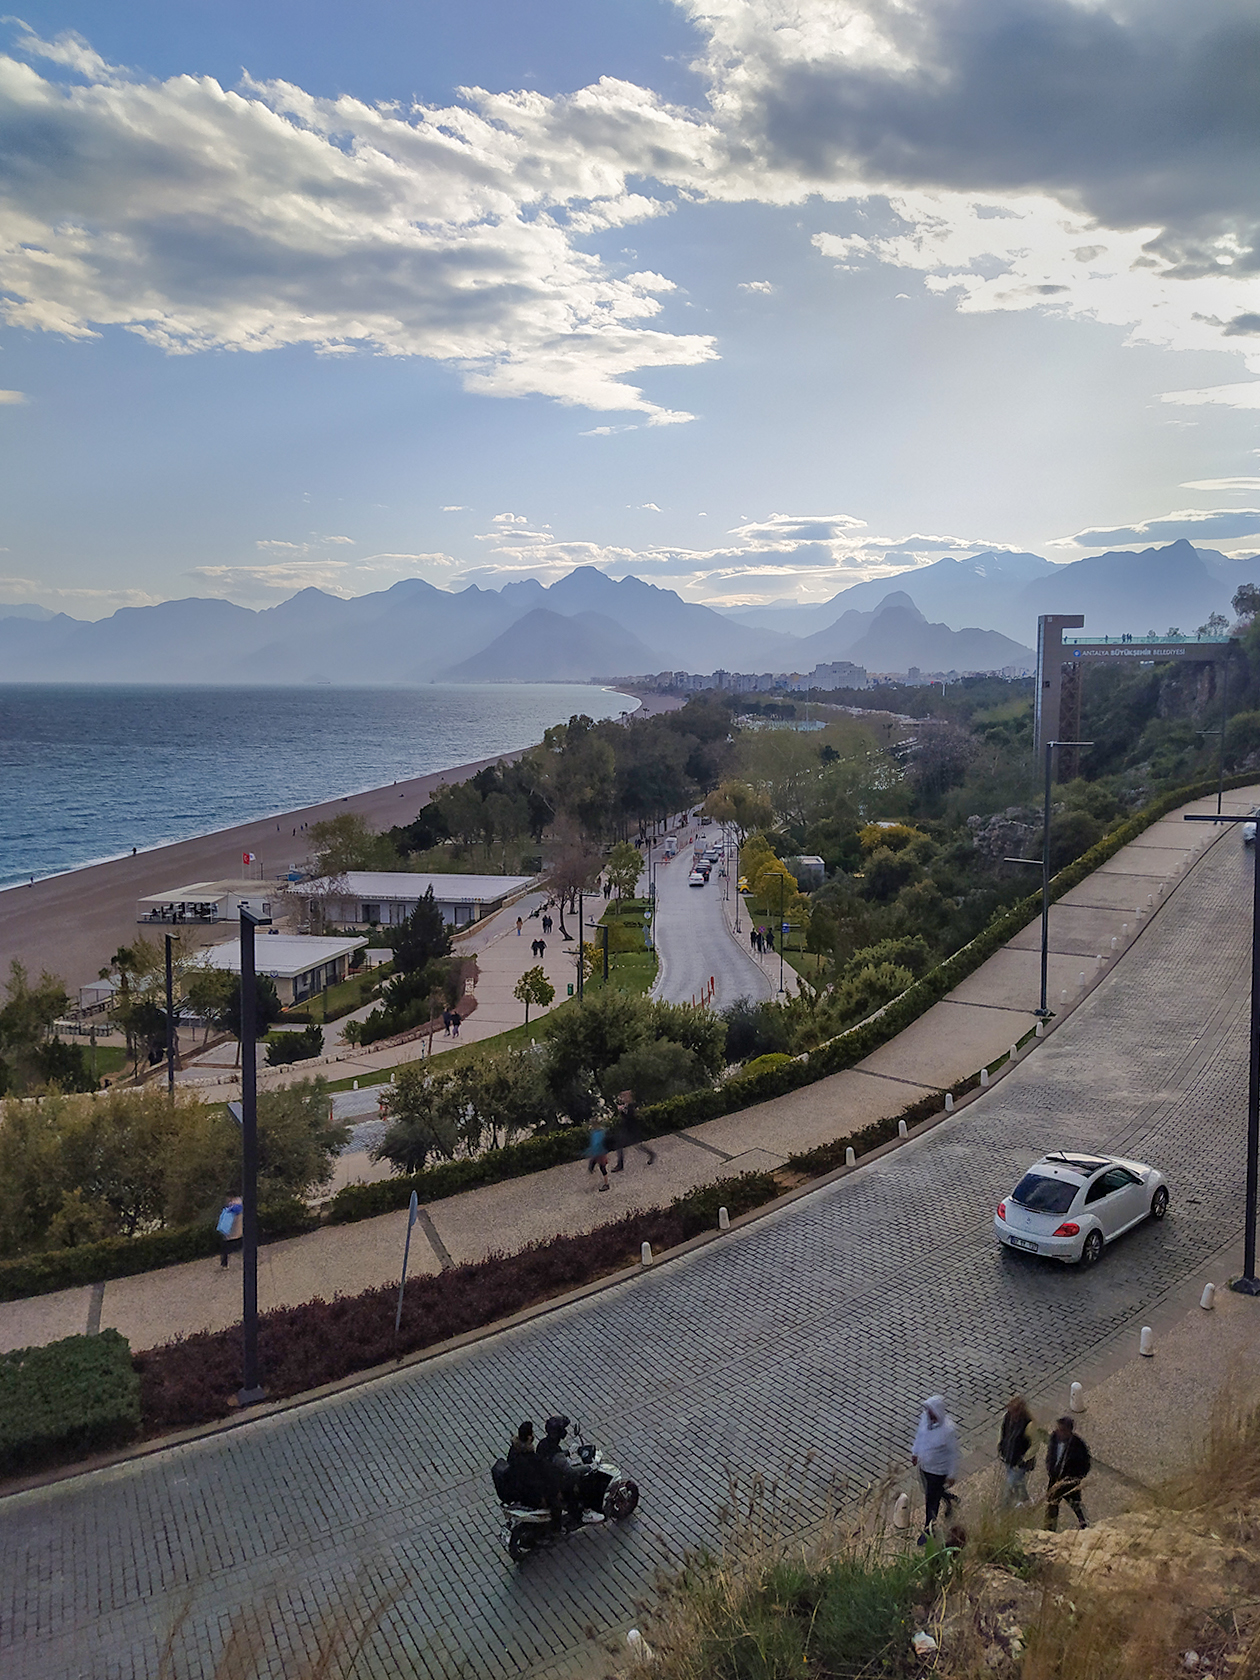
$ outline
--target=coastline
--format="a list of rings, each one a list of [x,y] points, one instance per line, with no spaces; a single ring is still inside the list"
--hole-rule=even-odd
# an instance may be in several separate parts
[[[255,852],[263,879],[274,879],[305,858],[301,827],[352,812],[379,830],[412,821],[437,787],[466,779],[484,767],[517,759],[521,750],[493,755],[407,780],[269,815],[258,819],[0,890],[0,984],[7,977],[11,961],[20,961],[33,977],[46,971],[60,978],[75,999],[79,987],[97,976],[115,950],[137,938],[136,902],[141,896],[200,881],[241,878],[243,852]],[[639,716],[675,707],[648,702],[632,693],[626,697],[640,700]]]

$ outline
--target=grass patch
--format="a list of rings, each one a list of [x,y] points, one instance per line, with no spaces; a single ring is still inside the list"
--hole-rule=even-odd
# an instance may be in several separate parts
[[[284,1012],[284,1022],[323,1024],[344,1017],[369,1003],[381,982],[393,972],[392,964],[385,964],[353,976],[305,1000],[299,1005]]]

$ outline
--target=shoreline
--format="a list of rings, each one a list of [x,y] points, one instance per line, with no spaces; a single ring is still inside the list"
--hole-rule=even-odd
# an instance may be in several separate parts
[[[272,813],[242,824],[204,833],[0,889],[0,985],[16,960],[35,978],[45,971],[59,978],[76,1002],[79,988],[96,977],[115,950],[137,938],[136,903],[140,897],[200,881],[242,878],[242,853],[256,852],[260,880],[272,880],[306,858],[301,827],[341,814],[356,813],[378,831],[412,821],[438,787],[465,780],[486,766],[515,761],[528,746],[352,794],[336,795],[312,805]],[[637,717],[677,707],[649,702],[635,693],[625,697],[640,701]]]

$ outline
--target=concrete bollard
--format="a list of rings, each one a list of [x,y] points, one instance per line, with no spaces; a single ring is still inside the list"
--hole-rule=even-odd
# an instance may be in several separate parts
[[[853,1146],[846,1147],[845,1158],[845,1165],[852,1168],[856,1163],[856,1155]]]
[[[720,1231],[727,1231],[730,1227],[730,1221],[728,1209],[724,1206],[720,1206],[718,1212],[718,1227]]]
[[[1139,905],[1135,912],[1135,922],[1140,925],[1145,916],[1145,912]]]
[[[1216,1289],[1215,1283],[1209,1282],[1205,1286],[1200,1299],[1200,1307],[1205,1311],[1214,1311],[1214,1300]]]
[[[980,1084],[982,1088],[987,1088],[990,1082],[989,1077],[989,1073],[987,1067],[983,1067],[980,1071]]]
[[[354,1079],[352,1085],[352,1090],[359,1090],[359,1083],[357,1079]]]
[[[1129,935],[1129,925],[1127,922],[1122,924],[1122,938],[1127,939]]]
[[[1018,1061],[1019,1057],[1019,1048],[1018,1044],[1012,1044],[1009,1053],[1009,1060],[1012,1064]]]
[[[907,1494],[903,1492],[898,1495],[893,1507],[892,1518],[893,1527],[898,1530],[906,1530],[909,1526],[909,1502]]]
[[[908,1134],[907,1122],[903,1119],[898,1121],[898,1136],[904,1139]]]
[[[1162,898],[1166,890],[1165,884],[1161,883],[1157,890],[1158,896]]]
[[[952,1093],[945,1093],[944,1106],[947,1113],[953,1112],[954,1108],[954,1099]]]
[[[1038,1019],[1035,1025],[1034,1032],[1035,1039],[1041,1039],[1044,1037],[1045,1023],[1043,1019]]]
[[[645,1240],[641,1245],[641,1264],[646,1265],[650,1265],[653,1260],[652,1248],[650,1242]]]
[[[1096,957],[1096,967],[1101,970],[1105,965],[1105,958],[1100,952]]]
[[[1066,1006],[1068,999],[1068,993],[1066,989],[1062,989],[1060,995],[1061,1005]]]
[[[1147,894],[1147,906],[1150,907],[1154,905],[1154,896],[1151,894]]]
[[[1113,936],[1110,941],[1110,948],[1113,953],[1117,951],[1119,947],[1119,937]]]
[[[1142,1357],[1153,1357],[1154,1351],[1154,1343],[1153,1328],[1149,1327],[1142,1327],[1140,1333],[1139,1352]]]
[[[637,1628],[631,1628],[626,1635],[627,1644],[635,1659],[639,1663],[646,1664],[655,1661],[655,1653]]]
[[[1085,988],[1086,982],[1086,975],[1084,971],[1081,971],[1078,976],[1078,988],[1082,990]]]
[[[1069,1406],[1071,1411],[1078,1413],[1086,1410],[1083,1385],[1077,1380],[1071,1384]]]

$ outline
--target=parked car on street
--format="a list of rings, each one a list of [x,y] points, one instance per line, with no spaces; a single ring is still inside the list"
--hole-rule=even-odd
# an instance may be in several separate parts
[[[1013,1249],[1091,1267],[1101,1257],[1104,1246],[1148,1217],[1160,1222],[1168,1212],[1169,1194],[1163,1175],[1150,1165],[1129,1159],[1053,1150],[1036,1162],[998,1207],[993,1226],[1000,1242]]]

